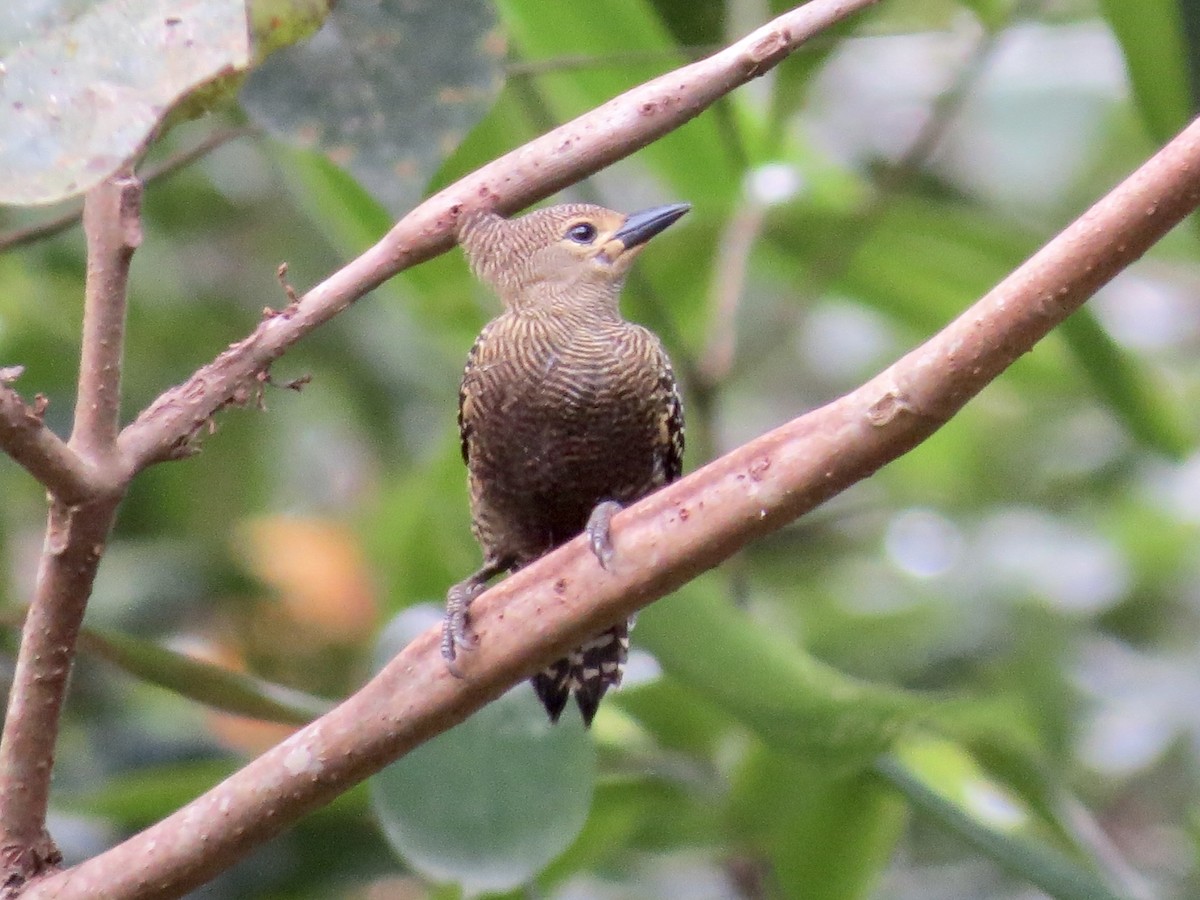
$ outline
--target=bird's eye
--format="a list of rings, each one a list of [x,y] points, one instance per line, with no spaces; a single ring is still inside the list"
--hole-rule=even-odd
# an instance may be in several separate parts
[[[596,238],[597,230],[591,223],[581,222],[568,229],[566,236],[571,240],[580,244],[589,244]]]

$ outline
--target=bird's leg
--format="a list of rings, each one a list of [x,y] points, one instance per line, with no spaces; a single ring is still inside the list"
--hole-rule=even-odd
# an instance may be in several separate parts
[[[608,570],[615,554],[615,550],[611,536],[611,521],[613,516],[622,509],[622,505],[616,501],[607,500],[598,504],[593,510],[586,525],[585,530],[591,548],[602,568]]]
[[[448,590],[441,645],[441,653],[448,663],[452,673],[461,677],[454,664],[459,649],[472,650],[478,643],[478,638],[471,632],[468,622],[468,611],[471,604],[486,587],[486,582],[510,566],[509,562],[489,557],[480,569],[468,578]]]

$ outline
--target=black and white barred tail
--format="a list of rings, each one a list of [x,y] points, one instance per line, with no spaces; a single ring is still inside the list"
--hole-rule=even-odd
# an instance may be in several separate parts
[[[569,696],[573,693],[585,725],[590,726],[600,703],[607,689],[620,685],[629,648],[629,623],[622,622],[591,639],[533,677],[530,682],[552,721],[557,722],[566,705]]]

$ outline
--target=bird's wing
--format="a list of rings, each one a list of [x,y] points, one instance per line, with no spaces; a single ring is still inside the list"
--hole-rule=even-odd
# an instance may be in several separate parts
[[[458,421],[462,455],[465,463],[470,463],[470,442],[474,429],[475,401],[475,393],[478,388],[477,381],[479,359],[482,348],[487,339],[493,323],[489,323],[480,332],[468,353],[459,392]]]
[[[663,456],[663,469],[666,483],[670,483],[678,479],[682,473],[685,444],[685,426],[683,406],[677,380],[668,357],[660,344],[659,351],[661,358],[659,367],[660,375],[659,389],[662,395],[663,423],[662,432],[665,438],[662,450]]]

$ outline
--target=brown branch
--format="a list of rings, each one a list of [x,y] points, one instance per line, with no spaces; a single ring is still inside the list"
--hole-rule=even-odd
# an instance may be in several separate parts
[[[87,495],[92,477],[91,469],[68,445],[44,424],[43,417],[46,400],[39,396],[32,406],[26,404],[8,382],[13,379],[0,377],[0,449],[26,469],[56,497],[68,503],[77,502]]]
[[[119,425],[120,390],[129,267],[134,252],[141,242],[140,210],[142,185],[135,177],[118,175],[104,181],[87,196],[84,209],[84,226],[88,244],[87,275],[80,368],[74,428],[69,444],[85,458],[96,464],[114,462]]]
[[[80,626],[106,540],[130,474],[116,453],[127,280],[130,260],[140,241],[140,183],[131,177],[113,176],[92,189],[85,198],[84,224],[89,246],[79,387],[74,433],[66,448],[43,432],[32,432],[31,439],[54,450],[60,463],[69,459],[72,470],[87,465],[87,480],[70,500],[52,496],[35,595],[25,621],[0,744],[0,861],[11,886],[41,872],[62,859],[44,828],[58,727]]]
[[[466,210],[482,206],[506,213],[516,211],[636,151],[690,120],[739,85],[765,73],[813,35],[878,0],[815,0],[783,15],[720,52],[641,85],[466,176],[415,208],[372,248],[307,293],[282,314],[263,321],[253,334],[231,347],[185,383],[165,393],[122,433],[120,444],[137,468],[188,453],[190,442],[221,408],[252,396],[259,376],[291,345],[387,279],[452,247],[457,219]]]
[[[856,391],[747,444],[619,514],[613,522],[619,554],[616,570],[601,571],[582,537],[514,575],[481,597],[471,609],[481,645],[464,659],[465,679],[451,677],[440,655],[438,629],[420,636],[359,692],[178,812],[110,851],[29,887],[27,898],[153,898],[174,896],[198,884],[311,810],[431,736],[446,729],[602,625],[629,614],[721,562],[751,540],[779,528],[903,454],[943,424],[975,394],[1200,204],[1200,124],[1198,120],[1105,198],[940,333]]]

